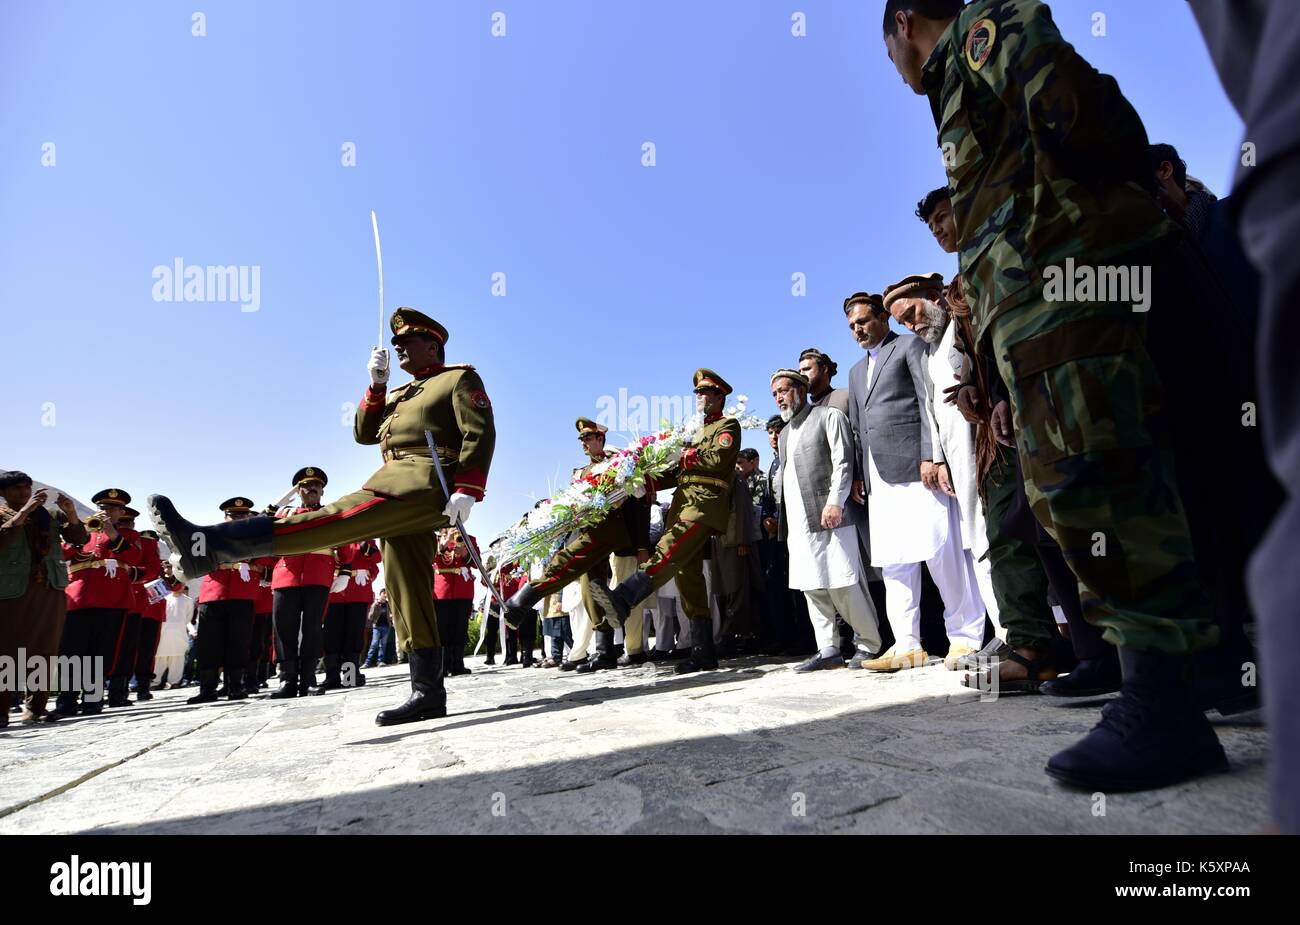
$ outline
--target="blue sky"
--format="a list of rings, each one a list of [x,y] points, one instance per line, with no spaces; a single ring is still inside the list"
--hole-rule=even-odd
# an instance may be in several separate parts
[[[956,270],[912,214],[917,198],[944,181],[927,104],[903,86],[882,49],[879,0],[411,3],[49,2],[0,3],[0,300],[6,321],[0,467],[16,467],[85,498],[103,486],[169,494],[195,520],[217,519],[216,504],[237,493],[263,504],[282,493],[300,465],[323,466],[331,476],[326,500],[357,488],[378,464],[376,448],[354,445],[344,405],[361,397],[379,314],[369,209],[380,215],[388,306],[418,306],[450,328],[449,361],[475,363],[495,406],[499,440],[486,500],[474,511],[470,531],[485,537],[504,527],[580,460],[573,419],[597,412],[602,396],[687,394],[695,367],[714,367],[764,416],[773,412],[767,377],[815,344],[840,362],[839,385],[860,355],[843,322],[842,297],[917,272]],[[1176,143],[1194,174],[1224,193],[1241,133],[1183,0],[1062,0],[1052,5],[1060,29],[1098,69],[1116,76],[1155,140]],[[258,267],[261,302],[254,313],[233,302],[155,302],[153,269],[180,258],[187,264]],[[807,37],[791,36],[793,11],[806,13]],[[206,14],[206,36],[191,35],[195,8]],[[491,36],[493,12],[505,12],[505,37]],[[806,274],[806,297],[791,295],[793,273]],[[655,144],[656,166],[642,167],[642,143]],[[1095,11],[1106,14],[1106,36],[1091,35]],[[492,295],[492,274],[505,273],[506,296]],[[347,142],[356,145],[356,167],[340,163]],[[761,430],[744,438],[770,458]]]

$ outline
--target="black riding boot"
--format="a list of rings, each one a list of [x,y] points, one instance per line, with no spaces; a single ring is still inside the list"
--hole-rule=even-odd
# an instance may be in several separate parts
[[[530,583],[525,583],[506,603],[505,617],[507,625],[510,629],[518,629],[527,621],[536,617],[535,605],[541,600],[542,595],[535,590]]]
[[[1048,760],[1047,774],[1067,784],[1096,792],[1144,790],[1171,785],[1205,773],[1226,771],[1229,764],[1213,729],[1195,700],[1187,675],[1189,660],[1185,657],[1120,647],[1119,652],[1123,675],[1121,697],[1103,706],[1101,722],[1083,739]]]
[[[172,552],[174,573],[184,581],[197,578],[216,570],[219,565],[253,559],[271,554],[275,517],[260,515],[200,527],[184,519],[167,497],[153,494],[148,500],[149,511],[156,526]],[[195,547],[205,549],[203,556],[194,554]],[[198,534],[203,534],[204,542],[198,543],[195,539]]]
[[[447,716],[446,693],[443,684],[443,658],[441,648],[411,649],[408,659],[410,668],[412,693],[409,699],[401,706],[380,712],[376,717],[376,723],[382,726],[393,725]]]
[[[717,670],[718,664],[714,646],[712,620],[708,617],[690,619],[692,649],[690,656],[674,668],[676,674],[682,674],[705,670]]]
[[[247,699],[248,695],[244,688],[244,681],[245,673],[243,670],[226,672],[226,695],[229,700],[238,700]]]

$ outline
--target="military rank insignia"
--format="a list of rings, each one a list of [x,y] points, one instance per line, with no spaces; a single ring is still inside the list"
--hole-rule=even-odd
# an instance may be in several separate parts
[[[967,34],[965,42],[965,55],[968,63],[972,70],[979,71],[990,56],[995,42],[997,30],[996,25],[990,18],[983,18],[973,24]]]
[[[481,390],[476,390],[470,394],[469,398],[471,403],[477,408],[483,410],[490,407],[490,401],[485,391]]]

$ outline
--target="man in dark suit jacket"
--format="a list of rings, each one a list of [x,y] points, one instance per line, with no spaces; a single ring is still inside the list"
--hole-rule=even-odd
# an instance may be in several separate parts
[[[956,503],[939,489],[927,402],[928,377],[925,342],[914,336],[901,337],[888,328],[889,315],[882,296],[858,293],[845,300],[845,312],[858,343],[869,354],[850,370],[850,422],[859,452],[860,480],[855,484],[854,497],[870,499],[873,562],[881,567],[886,587],[886,609],[896,644],[879,658],[862,663],[869,670],[892,671],[924,665],[928,657],[920,645],[921,565],[924,561],[943,597],[950,652],[955,657],[979,650],[983,643],[984,611],[977,593],[969,586]]]

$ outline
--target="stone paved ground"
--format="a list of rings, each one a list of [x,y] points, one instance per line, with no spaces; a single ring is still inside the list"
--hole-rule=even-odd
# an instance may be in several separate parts
[[[391,729],[374,726],[373,713],[402,699],[408,686],[405,667],[373,670],[364,689],[284,702],[265,699],[191,707],[183,702],[193,690],[162,691],[153,702],[51,727],[11,727],[0,735],[0,833],[1123,833],[1249,833],[1265,824],[1267,738],[1253,713],[1244,722],[1215,720],[1234,772],[1162,791],[1107,797],[1104,815],[1095,815],[1092,796],[1057,787],[1041,771],[1046,758],[1092,726],[1098,707],[1033,696],[982,702],[939,665],[885,677],[847,670],[795,675],[787,662],[749,658],[712,673],[678,678],[654,666],[588,675],[496,667],[448,681],[450,717]]]

